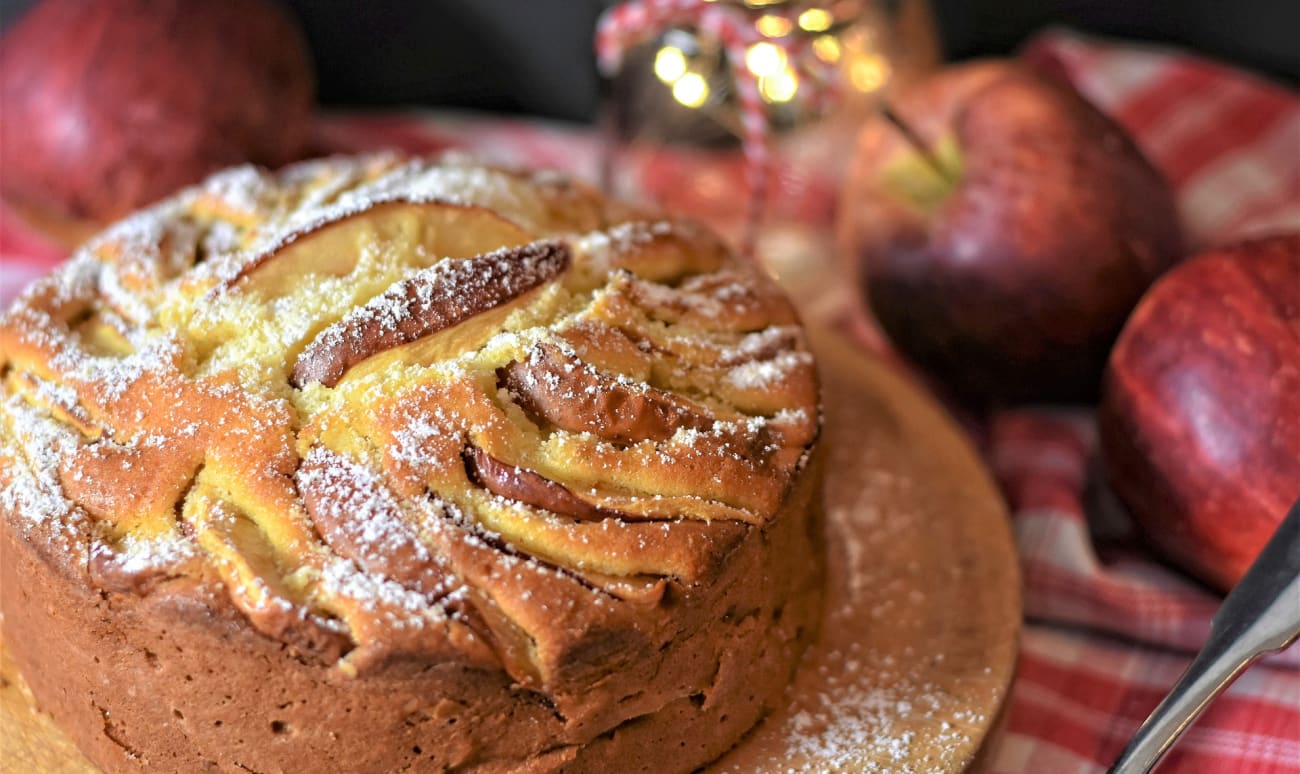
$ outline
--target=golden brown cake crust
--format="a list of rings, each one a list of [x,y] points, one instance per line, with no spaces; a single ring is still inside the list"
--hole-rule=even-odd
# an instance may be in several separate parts
[[[819,617],[817,388],[813,363],[792,308],[765,278],[700,229],[621,210],[574,182],[449,160],[435,162],[377,156],[300,164],[274,175],[247,168],[225,173],[105,232],[0,317],[0,516],[0,595],[6,641],[38,701],[105,770],[287,770],[687,771],[726,751],[777,701]]]

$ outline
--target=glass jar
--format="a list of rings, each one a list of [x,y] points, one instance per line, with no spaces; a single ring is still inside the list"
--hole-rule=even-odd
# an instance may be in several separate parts
[[[604,82],[603,119],[607,141],[604,171],[606,188],[615,194],[703,220],[739,245],[756,235],[758,253],[776,275],[798,271],[810,252],[827,255],[839,190],[858,124],[894,87],[933,67],[939,61],[927,0],[720,0],[743,28],[743,50],[696,24],[685,23],[654,32],[624,53],[619,71]],[[762,167],[761,199],[753,200],[753,160],[742,153],[745,114],[737,77],[752,77],[765,130],[767,161]]]

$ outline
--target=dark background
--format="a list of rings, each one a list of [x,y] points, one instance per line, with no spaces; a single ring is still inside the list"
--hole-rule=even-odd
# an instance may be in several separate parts
[[[594,114],[598,87],[591,41],[596,18],[609,0],[279,0],[301,19],[316,59],[321,100],[326,104],[355,106],[400,105],[450,105],[587,121]],[[945,54],[951,59],[1010,52],[1032,34],[1048,25],[1063,25],[1095,33],[1178,45],[1244,66],[1293,86],[1300,82],[1300,0],[932,0]],[[35,0],[0,0],[0,25],[10,24]]]

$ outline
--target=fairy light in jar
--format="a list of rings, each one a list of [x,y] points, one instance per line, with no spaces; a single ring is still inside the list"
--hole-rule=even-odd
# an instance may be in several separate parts
[[[672,97],[685,106],[691,108],[699,108],[707,102],[711,91],[709,85],[701,74],[694,72],[686,72],[672,84]]]
[[[814,39],[811,45],[815,56],[829,64],[835,64],[840,60],[842,53],[842,46],[839,38],[832,35],[821,35]]]
[[[654,70],[658,78],[667,84],[674,84],[687,72],[688,66],[686,56],[680,48],[672,45],[665,45],[656,52],[654,63]]]
[[[799,89],[799,80],[794,71],[787,67],[772,75],[759,77],[759,91],[764,100],[771,103],[786,103],[794,99]]]
[[[821,8],[810,8],[801,12],[797,19],[798,26],[808,32],[823,32],[829,29],[834,22],[834,17],[828,10]]]
[[[766,14],[759,17],[755,23],[755,27],[761,35],[770,38],[783,38],[792,31],[794,24],[786,17],[774,14]]]
[[[748,47],[745,59],[745,66],[755,75],[761,77],[770,77],[775,76],[787,69],[788,57],[785,51],[772,43],[765,41],[761,41]]]
[[[848,66],[849,81],[854,88],[861,92],[866,93],[877,91],[885,85],[890,75],[890,67],[888,61],[878,53],[873,52],[857,56]]]

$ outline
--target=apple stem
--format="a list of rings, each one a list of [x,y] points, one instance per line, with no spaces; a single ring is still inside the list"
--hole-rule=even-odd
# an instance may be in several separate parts
[[[891,124],[918,153],[927,164],[944,180],[953,184],[957,182],[954,175],[943,165],[928,145],[915,130],[895,112],[892,106],[887,101],[881,100],[879,109],[884,118]]]

